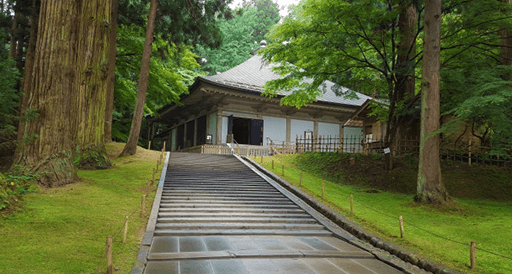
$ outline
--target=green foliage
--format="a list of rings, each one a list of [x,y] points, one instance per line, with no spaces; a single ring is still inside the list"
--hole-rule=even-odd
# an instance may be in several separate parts
[[[421,79],[424,15],[422,1],[381,0],[338,1],[320,0],[304,0],[296,7],[295,12],[284,19],[283,23],[272,28],[267,36],[270,43],[262,52],[265,59],[277,64],[274,70],[284,78],[267,82],[265,94],[270,97],[285,93],[290,94],[282,99],[281,103],[289,106],[301,107],[313,102],[323,92],[322,81],[327,80],[335,81],[338,96],[353,96],[353,92],[343,87],[386,100],[386,104],[373,105],[373,115],[377,116],[379,121],[388,121],[390,125],[389,135],[404,119],[400,118],[417,112],[420,81],[416,81],[416,89],[414,98],[400,90],[400,79],[409,74],[399,62],[401,36],[398,22],[400,13],[406,7],[405,3],[411,3],[417,10],[418,29],[412,33],[416,38],[416,46],[409,49],[412,56],[407,63],[414,69],[417,79]],[[478,68],[495,66],[499,58],[500,40],[499,30],[504,29],[512,29],[512,20],[509,15],[512,9],[512,5],[493,0],[472,1],[458,0],[443,0],[442,51],[441,61],[443,69],[454,70],[450,73],[460,73],[459,80],[467,82],[457,87],[451,87],[443,93],[442,101],[446,111],[459,105],[460,98],[466,98],[471,94],[465,93],[458,99],[451,96],[453,89],[460,90],[467,88],[473,74],[467,69],[475,69],[474,74],[480,73]],[[479,89],[494,90],[505,83],[497,83],[495,78],[478,77]],[[510,120],[503,108],[498,107],[495,112],[502,112],[492,121],[482,120],[479,125],[498,124],[496,120],[500,120],[500,126]],[[487,96],[483,105],[507,103],[506,95],[495,94],[494,96]],[[470,111],[477,117],[476,109],[463,105],[464,110],[460,115]],[[311,81],[303,81],[304,77],[312,79]],[[504,130],[512,123],[503,126]]]
[[[200,45],[196,45],[196,50],[201,57],[207,60],[202,66],[202,70],[206,71],[211,75],[225,71],[236,66],[250,58],[254,50],[259,47],[260,43],[272,25],[276,24],[280,18],[278,11],[277,4],[269,0],[259,0],[238,10],[233,18],[220,18],[216,20],[222,34],[223,40],[219,48],[213,49]]]
[[[512,134],[512,123],[509,122],[512,118],[512,81],[504,77],[512,73],[512,67],[508,66],[478,66],[473,66],[463,69],[446,69],[442,71],[443,82],[443,86],[451,100],[449,106],[446,110],[446,113],[454,116],[459,120],[453,120],[446,124],[445,131],[449,131],[449,127],[457,127],[457,124],[462,121],[473,127],[472,130],[478,135],[482,135],[483,130],[488,129],[488,133],[487,137],[494,150],[492,154],[502,154],[498,150],[510,150],[512,144],[509,139]],[[485,139],[483,145],[487,145]]]
[[[172,44],[162,39],[161,35],[155,35],[153,46],[153,55],[151,59],[149,80],[144,111],[145,115],[155,115],[158,109],[171,102],[179,102],[180,95],[188,92],[187,86],[192,84],[197,76],[204,75],[198,70],[199,66],[195,60],[197,56],[190,51],[190,47]],[[134,109],[137,95],[137,87],[144,43],[144,29],[135,25],[119,25],[117,41],[118,53],[116,63],[116,76],[112,133],[114,140],[121,141],[127,140],[131,124],[131,115]]]
[[[0,56],[0,151],[14,147],[14,142],[16,138],[17,131],[15,126],[18,119],[17,112],[18,103],[20,96],[18,92],[15,88],[18,80],[20,80],[18,69],[14,68],[15,61]]]
[[[88,145],[84,147],[77,147],[73,157],[74,159],[74,164],[76,168],[83,169],[105,169],[111,167],[112,165],[111,161],[109,160],[103,147],[104,146]]]
[[[40,189],[34,181],[40,178],[40,174],[34,173],[20,165],[15,165],[4,175],[0,173],[0,210],[5,209],[17,203],[19,199],[21,199],[24,194],[36,192]]]

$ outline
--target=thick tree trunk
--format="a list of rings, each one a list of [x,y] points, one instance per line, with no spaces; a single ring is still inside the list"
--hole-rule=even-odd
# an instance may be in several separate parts
[[[10,45],[9,58],[15,59],[16,58],[17,48],[17,43],[16,39],[17,37],[18,21],[19,17],[19,13],[20,12],[16,11],[13,20],[11,28],[11,38]]]
[[[109,49],[108,71],[107,94],[106,102],[105,121],[104,132],[105,130],[104,139],[105,143],[112,142],[112,130],[114,93],[115,83],[115,74],[116,54],[117,24],[118,12],[119,0],[112,0],[112,18],[110,26]]]
[[[72,153],[77,146],[94,145],[102,146],[103,138],[106,86],[106,65],[104,61],[108,58],[107,41],[108,28],[104,24],[110,20],[110,0],[75,1],[71,0],[54,1],[50,0],[41,1],[38,35],[31,74],[26,74],[25,83],[27,97],[26,108],[38,109],[39,117],[24,124],[23,137],[38,135],[35,139],[18,147],[17,162],[41,174],[40,183],[47,186],[62,185],[77,179],[72,157]]]
[[[397,67],[399,71],[397,78],[397,85],[396,89],[397,95],[397,102],[405,99],[414,97],[415,93],[414,57],[416,53],[416,35],[417,27],[416,8],[411,3],[411,1],[405,1],[401,4],[404,5],[399,16],[399,31],[400,41],[398,45]]]
[[[139,138],[145,101],[148,82],[149,78],[150,60],[152,52],[153,32],[154,32],[157,9],[157,0],[151,0],[150,9],[146,31],[145,42],[143,52],[141,68],[138,88],[137,99],[128,140],[120,156],[132,155],[136,153],[138,140]]]
[[[28,101],[30,97],[28,93],[31,90],[29,84],[30,86],[33,71],[35,48],[36,48],[38,27],[39,13],[39,8],[37,5],[38,0],[33,0],[33,13],[30,17],[29,21],[30,29],[30,33],[29,40],[26,53],[25,63],[25,67],[22,85],[21,84],[23,94],[20,101],[19,110],[20,116],[24,116],[26,113]],[[18,142],[22,142],[22,137],[24,136],[25,124],[26,123],[20,122],[18,126]]]
[[[440,124],[440,33],[442,20],[441,15],[442,0],[425,0],[425,27],[424,48],[421,108],[420,158],[417,185],[417,193],[415,200],[422,203],[442,203],[448,201],[448,194],[442,181],[439,153],[439,135],[435,133],[439,128]]]

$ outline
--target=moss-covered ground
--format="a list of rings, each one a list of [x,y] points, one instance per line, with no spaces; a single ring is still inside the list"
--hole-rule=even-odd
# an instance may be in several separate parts
[[[443,179],[453,199],[451,204],[442,206],[426,205],[419,205],[413,202],[417,164],[414,158],[396,158],[394,171],[384,171],[382,157],[378,155],[323,153],[307,153],[297,155],[283,155],[264,158],[262,165],[281,177],[283,164],[285,168],[284,179],[294,185],[299,187],[299,177],[302,172],[302,190],[321,201],[322,183],[325,187],[324,203],[383,239],[400,245],[433,262],[468,273],[512,273],[512,260],[487,253],[483,249],[512,258],[512,170],[508,168],[501,168],[443,161]],[[474,240],[477,244],[477,270],[469,270],[470,255],[469,244]],[[401,240],[398,218],[402,214],[405,224],[405,237]],[[350,216],[350,195],[354,196],[354,215]],[[355,165],[350,165],[349,156],[356,159]],[[252,158],[260,164],[261,158]],[[272,160],[275,166],[272,171]]]
[[[113,256],[114,266],[120,269],[114,273],[130,273],[135,261],[151,208],[155,188],[146,188],[148,178],[152,177],[152,171],[161,154],[156,151],[149,151],[139,147],[136,155],[113,160],[113,167],[105,170],[81,170],[77,172],[82,181],[61,187],[44,189],[24,196],[23,208],[14,213],[0,218],[0,273],[94,273],[103,257],[106,249],[105,244],[107,235],[115,236],[113,246]],[[113,143],[107,146],[107,153],[114,156],[119,154],[125,144]],[[125,216],[129,216],[127,240],[126,244],[122,243],[122,228],[125,220]],[[145,217],[141,217],[141,200],[143,194],[149,194],[145,208]],[[104,259],[97,273],[106,273],[106,263]]]

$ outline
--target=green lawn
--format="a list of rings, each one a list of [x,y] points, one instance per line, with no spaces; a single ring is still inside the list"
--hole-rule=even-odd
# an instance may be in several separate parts
[[[380,191],[376,193],[368,193],[366,188],[356,185],[330,182],[343,180],[339,175],[328,180],[325,171],[315,171],[305,166],[298,166],[296,159],[297,155],[276,156],[264,158],[263,166],[281,176],[283,163],[285,167],[285,174],[284,179],[294,185],[299,187],[299,174],[303,172],[302,190],[321,200],[321,184],[325,183],[325,198],[324,203],[360,225],[370,232],[378,235],[387,241],[398,244],[416,252],[422,258],[426,258],[434,262],[469,273],[512,273],[512,260],[502,258],[477,250],[477,270],[469,270],[469,246],[465,246],[437,237],[411,226],[412,225],[449,239],[468,244],[473,240],[481,248],[510,257],[512,257],[512,201],[499,202],[486,200],[457,199],[458,203],[450,207],[416,205],[413,201],[413,195]],[[400,239],[398,215],[402,215],[405,223],[405,239]],[[354,216],[350,216],[350,195],[354,196]],[[275,169],[270,168],[272,159],[275,163]],[[255,161],[260,163],[260,157],[255,157]],[[486,182],[482,182],[483,189]]]
[[[160,156],[159,152],[139,148],[137,155],[113,160],[114,167],[106,170],[79,171],[78,174],[82,181],[59,188],[46,189],[25,196],[25,207],[22,211],[4,218],[0,220],[0,267],[1,273],[94,273],[105,252],[106,235],[116,235],[124,225],[125,216],[129,216],[129,228],[126,244],[122,244],[122,232],[114,239],[113,250],[114,266],[121,268],[117,273],[129,273],[133,267],[151,208],[155,188],[151,188],[151,193],[146,203],[145,219],[140,216],[141,199],[146,190],[147,179],[152,176],[152,170]],[[108,152],[114,154],[119,153],[124,144],[113,143],[107,147]],[[105,273],[106,265],[105,260],[97,273]]]

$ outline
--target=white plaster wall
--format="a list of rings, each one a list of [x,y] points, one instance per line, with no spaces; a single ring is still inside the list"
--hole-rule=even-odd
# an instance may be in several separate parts
[[[212,144],[216,144],[217,134],[217,113],[214,113],[209,115],[209,124],[208,133],[206,134],[211,134],[212,136]]]
[[[273,140],[286,141],[286,118],[282,118],[263,116],[262,118],[264,122],[263,123],[263,145],[267,145],[267,140],[266,138],[268,137]]]
[[[221,142],[222,144],[226,144],[227,142],[228,123],[228,117],[222,117],[222,127]]]
[[[299,135],[299,138],[304,138],[304,132],[307,131],[314,131],[314,123],[313,121],[299,120],[292,119],[291,122],[291,132],[290,141],[295,143],[297,134]]]
[[[354,142],[354,138],[359,141],[361,137],[362,139],[363,133],[363,128],[353,127],[344,127],[344,142],[345,144],[343,148],[344,152],[352,152],[355,147],[356,152],[362,150],[362,146],[360,143],[354,144],[350,144]],[[349,142],[351,143],[346,143]]]
[[[322,136],[326,136],[326,137],[330,136],[334,138],[334,137],[338,137],[340,133],[340,124],[328,123],[319,122],[318,125],[318,135]]]

